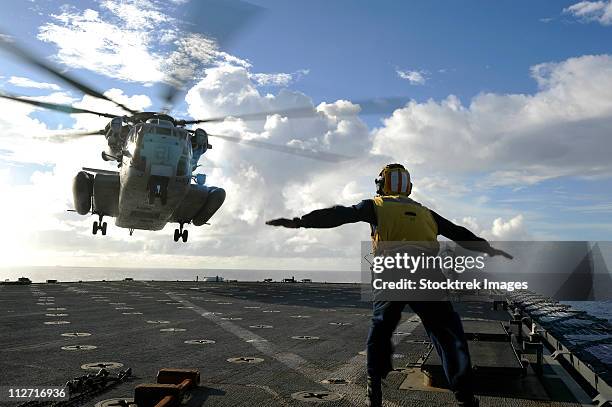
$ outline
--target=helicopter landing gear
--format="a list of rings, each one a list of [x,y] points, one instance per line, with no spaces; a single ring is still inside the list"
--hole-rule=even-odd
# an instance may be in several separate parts
[[[181,238],[183,242],[187,242],[188,238],[188,230],[184,229],[183,228],[183,223],[179,223],[180,227],[179,229],[175,229],[174,234],[174,242],[178,242]]]
[[[92,230],[92,234],[96,235],[98,231],[102,231],[101,232],[104,237],[106,235],[107,227],[107,222],[103,222],[103,215],[99,214],[99,221],[94,221],[93,223]]]

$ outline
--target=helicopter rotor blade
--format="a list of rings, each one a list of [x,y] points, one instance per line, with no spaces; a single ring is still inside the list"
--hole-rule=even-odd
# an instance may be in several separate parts
[[[57,141],[64,141],[84,137],[98,135],[104,135],[106,131],[102,130],[88,131],[79,132],[65,133],[52,133],[47,137]]]
[[[204,119],[188,120],[181,121],[181,123],[188,124],[193,124],[221,122],[229,118],[234,118],[247,121],[256,120],[265,120],[268,116],[277,115],[293,118],[303,118],[314,117],[319,113],[314,106],[304,106],[279,110],[242,114],[222,116]],[[358,114],[365,115],[386,114],[403,107],[409,102],[409,98],[395,97],[388,98],[376,98],[357,101],[352,101],[351,103],[359,106]],[[349,116],[355,114],[352,112],[338,114],[338,116]]]
[[[196,37],[198,33],[210,40],[212,45],[216,45],[215,51],[225,50],[233,40],[265,10],[264,8],[241,0],[200,0],[188,3],[181,8],[179,18],[186,30],[191,32],[195,27]],[[163,84],[160,96],[164,103],[163,111],[167,112],[171,111],[177,98],[184,90],[188,81],[194,77],[192,56],[194,56],[193,51],[199,46],[197,41],[190,43],[188,39],[181,43],[177,43],[177,55],[182,54],[173,72],[169,73]],[[186,65],[182,60],[190,60]]]
[[[66,74],[61,72],[50,64],[35,56],[21,46],[19,46],[6,35],[0,32],[0,47],[6,51],[28,63],[52,75],[84,93],[99,99],[106,100],[133,114],[138,112],[110,98]]]
[[[78,108],[68,105],[46,102],[36,100],[13,95],[0,92],[0,98],[16,101],[51,110],[69,114],[83,113],[88,114],[92,114],[109,118],[114,118],[119,116],[112,114],[94,111],[91,110]]]
[[[218,138],[240,144],[246,144],[255,147],[280,152],[311,159],[333,163],[337,163],[350,160],[353,158],[343,155],[310,149],[303,149],[298,147],[269,143],[258,140],[246,139],[233,136],[209,134],[207,136]]]

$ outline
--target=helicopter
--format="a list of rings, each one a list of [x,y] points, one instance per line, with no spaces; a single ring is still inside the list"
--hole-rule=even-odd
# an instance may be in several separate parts
[[[205,224],[223,204],[226,194],[222,188],[205,185],[206,174],[193,175],[200,157],[212,147],[208,142],[208,135],[203,129],[189,130],[177,125],[171,116],[153,112],[144,112],[128,118],[124,117],[113,118],[105,128],[104,135],[107,141],[108,151],[102,151],[102,158],[107,161],[118,161],[119,172],[85,168],[76,175],[73,182],[73,199],[76,212],[81,215],[94,214],[100,218],[93,222],[92,232],[106,234],[107,223],[102,220],[104,216],[116,217],[115,226],[129,229],[131,235],[135,229],[159,231],[169,222],[178,223],[180,227],[174,230],[174,241],[188,242],[188,231],[183,225],[193,223],[196,227]]]
[[[206,174],[195,173],[200,159],[212,146],[209,142],[209,137],[216,137],[233,142],[328,162],[339,162],[350,158],[339,154],[240,138],[235,136],[209,134],[202,128],[190,129],[185,126],[214,122],[222,122],[228,117],[250,120],[263,120],[271,115],[280,114],[285,116],[302,117],[313,116],[317,113],[313,106],[300,107],[277,111],[244,114],[194,120],[175,119],[166,112],[142,112],[131,109],[67,74],[18,45],[8,36],[0,34],[0,47],[23,61],[59,79],[74,88],[88,95],[111,102],[125,111],[125,115],[119,115],[85,109],[63,104],[44,102],[21,96],[0,92],[0,98],[28,104],[44,109],[71,114],[92,114],[111,119],[104,129],[63,135],[67,138],[99,135],[105,138],[106,146],[100,157],[105,161],[115,161],[118,167],[117,171],[84,167],[75,176],[73,182],[73,208],[68,210],[83,215],[94,215],[99,218],[92,223],[92,234],[106,235],[108,225],[104,218],[109,217],[115,218],[115,225],[129,230],[131,236],[135,230],[159,231],[168,223],[177,223],[173,238],[175,242],[188,240],[187,223],[198,227],[207,223],[223,204],[226,194],[223,188],[206,185]],[[165,98],[168,105],[179,91],[177,87],[171,87]]]

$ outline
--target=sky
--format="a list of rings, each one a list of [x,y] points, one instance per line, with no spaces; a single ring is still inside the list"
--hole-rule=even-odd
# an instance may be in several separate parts
[[[489,240],[609,240],[612,233],[612,137],[612,0],[536,2],[528,1],[311,1],[253,0],[248,3],[219,0],[104,0],[98,1],[6,0],[0,20],[1,32],[61,69],[136,110],[162,109],[163,81],[181,69],[189,79],[172,112],[176,117],[197,118],[286,109],[295,106],[315,106],[318,115],[307,119],[273,115],[262,121],[230,120],[204,127],[207,131],[285,145],[312,148],[353,157],[344,163],[326,163],[211,139],[214,147],[199,162],[209,184],[226,188],[228,199],[209,225],[190,228],[190,242],[179,245],[172,240],[173,224],[158,232],[136,231],[133,237],[109,221],[108,236],[90,235],[93,218],[72,213],[71,179],[84,166],[113,170],[113,165],[98,158],[105,144],[101,136],[59,141],[53,132],[101,129],[108,120],[90,115],[64,115],[5,100],[0,101],[0,214],[4,231],[0,239],[0,257],[4,266],[65,266],[335,270],[358,270],[361,241],[370,238],[367,224],[346,225],[333,230],[283,230],[264,225],[269,218],[298,216],[315,209],[336,204],[350,205],[374,196],[374,179],[385,163],[401,162],[410,170],[414,187],[413,198]],[[121,115],[121,110],[105,101],[96,100],[2,52],[0,58],[0,91]],[[369,116],[358,113],[365,100],[397,96],[406,102],[395,110]]]

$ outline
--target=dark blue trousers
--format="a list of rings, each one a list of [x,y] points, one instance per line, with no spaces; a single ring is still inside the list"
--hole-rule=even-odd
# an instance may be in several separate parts
[[[431,341],[439,355],[447,378],[451,388],[459,401],[470,400],[473,396],[471,361],[461,321],[450,302],[401,302],[377,301],[373,304],[373,312],[372,323],[367,341],[367,372],[370,377],[379,377],[384,378],[393,369],[392,364],[393,348],[391,338],[400,320],[405,305],[409,305],[412,309],[421,319]]]

